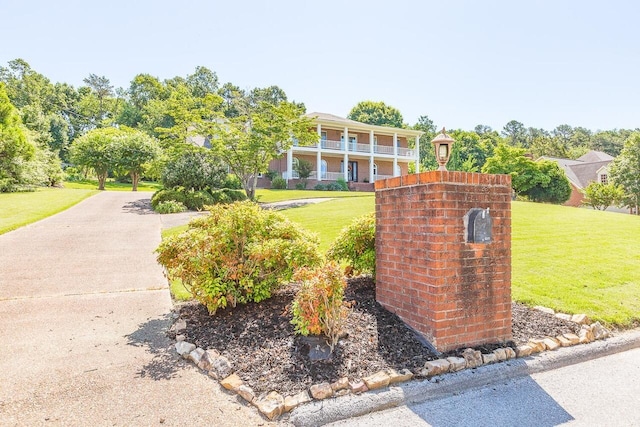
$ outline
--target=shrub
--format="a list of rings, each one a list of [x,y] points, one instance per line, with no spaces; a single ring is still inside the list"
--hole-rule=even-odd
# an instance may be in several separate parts
[[[165,188],[170,188],[183,187],[187,189],[200,190],[208,188],[218,188],[222,187],[227,177],[227,169],[221,161],[214,157],[212,153],[205,149],[189,149],[167,163],[162,174],[161,180]]]
[[[212,206],[209,215],[191,221],[187,232],[165,239],[157,249],[159,263],[165,267],[169,278],[181,280],[197,300],[206,306],[210,313],[214,314],[218,308],[235,307],[237,303],[258,302],[270,297],[279,286],[290,281],[295,270],[301,267],[319,265],[318,237],[302,229],[277,212],[264,210],[253,202],[236,202],[232,204]]]
[[[211,205],[215,203],[214,197],[208,191],[202,190],[195,191],[191,190],[183,193],[185,198],[184,204],[188,209],[193,210],[201,211],[205,205]]]
[[[294,280],[301,282],[301,286],[293,301],[292,308],[293,318],[291,322],[295,327],[295,331],[303,335],[317,335],[324,334],[328,339],[328,343],[332,351],[337,343],[348,312],[343,300],[346,282],[337,264],[332,262],[316,268],[304,268],[295,273]]]
[[[299,182],[295,184],[295,189],[298,190],[305,190],[306,188],[307,183],[305,182]]]
[[[272,180],[271,184],[271,188],[274,189],[287,189],[287,183],[285,179],[281,177],[276,177]]]
[[[332,183],[327,184],[326,189],[329,191],[343,191],[343,189],[341,185],[339,183],[335,182],[330,182]]]
[[[325,191],[327,190],[327,186],[324,184],[319,183],[313,188],[316,190],[321,191]]]
[[[331,260],[340,261],[346,261],[355,273],[369,274],[375,277],[375,213],[370,213],[357,218],[348,226],[343,229],[335,240],[327,253],[327,258]]]
[[[242,189],[242,185],[241,181],[236,175],[232,174],[228,174],[223,184],[223,188],[233,189],[237,190],[241,190]]]
[[[340,191],[349,191],[348,185],[344,178],[342,177],[341,177],[336,180],[336,184],[340,187]]]
[[[163,189],[155,192],[151,199],[151,204],[154,210],[155,210],[158,204],[165,201],[176,201],[185,204],[186,200],[185,194],[183,189]]]
[[[247,200],[247,197],[245,192],[241,190],[228,188],[224,188],[220,190],[218,190],[226,194],[229,199],[233,202],[238,201],[243,201]]]
[[[184,212],[188,209],[183,203],[172,200],[168,200],[168,201],[159,202],[155,208],[155,211],[161,214],[170,214],[175,213]]]

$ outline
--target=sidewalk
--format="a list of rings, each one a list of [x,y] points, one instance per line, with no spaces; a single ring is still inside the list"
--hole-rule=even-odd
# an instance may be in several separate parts
[[[0,425],[118,425],[122,426],[153,425],[174,426],[191,425],[242,426],[268,424],[252,409],[238,403],[237,398],[222,391],[217,383],[177,358],[170,342],[163,333],[170,323],[171,302],[166,280],[152,252],[160,241],[161,217],[147,209],[150,193],[102,192],[57,215],[0,236]]]

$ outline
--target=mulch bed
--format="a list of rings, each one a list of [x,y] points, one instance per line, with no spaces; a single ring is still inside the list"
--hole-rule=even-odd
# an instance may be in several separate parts
[[[194,303],[183,304],[177,308],[180,318],[187,321],[186,340],[204,349],[215,349],[232,362],[235,372],[258,394],[275,390],[284,395],[296,393],[321,382],[332,382],[342,377],[353,379],[365,377],[385,368],[403,369],[407,368],[416,374],[420,372],[425,362],[439,357],[422,344],[397,316],[384,309],[375,300],[375,284],[369,277],[350,278],[344,299],[352,304],[352,310],[348,318],[344,331],[346,335],[340,340],[330,360],[312,362],[307,355],[308,348],[302,337],[295,334],[291,322],[290,305],[295,293],[294,285],[281,290],[270,299],[257,304],[253,303],[219,311],[211,317],[204,306]],[[512,346],[525,343],[531,338],[539,338],[571,332],[578,333],[579,325],[559,319],[554,316],[514,303],[512,307],[513,317],[513,342],[508,344]],[[499,346],[485,346],[477,348],[485,353]]]

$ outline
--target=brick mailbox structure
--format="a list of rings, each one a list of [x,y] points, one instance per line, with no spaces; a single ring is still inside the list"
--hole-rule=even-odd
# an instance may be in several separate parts
[[[443,352],[462,347],[504,342],[512,339],[511,294],[511,176],[445,171],[430,171],[375,182],[376,220],[376,299],[388,310],[395,313],[408,325],[423,336],[439,351]]]

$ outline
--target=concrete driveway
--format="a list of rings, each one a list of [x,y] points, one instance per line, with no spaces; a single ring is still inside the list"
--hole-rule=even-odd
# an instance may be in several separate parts
[[[163,333],[170,324],[171,301],[167,283],[153,253],[160,240],[161,217],[148,209],[150,193],[102,192],[55,216],[0,236],[0,426],[43,425],[192,425],[241,426],[269,424],[253,410],[239,403],[236,397],[226,393],[217,383],[177,358],[170,342]]]

